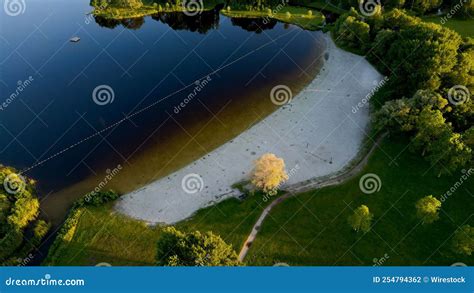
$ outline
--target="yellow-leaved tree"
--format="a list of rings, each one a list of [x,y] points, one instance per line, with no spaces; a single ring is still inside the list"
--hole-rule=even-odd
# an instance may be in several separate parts
[[[282,183],[288,179],[288,176],[285,170],[285,164],[283,159],[278,157],[274,154],[270,153],[266,153],[256,160],[254,169],[252,173],[252,177],[251,182],[258,188],[262,190],[267,193],[275,192]]]

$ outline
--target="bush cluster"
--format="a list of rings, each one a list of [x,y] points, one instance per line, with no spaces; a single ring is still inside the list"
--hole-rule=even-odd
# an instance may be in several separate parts
[[[15,169],[0,165],[0,264],[5,265],[11,265],[23,259],[41,240],[47,232],[49,226],[43,221],[38,221],[37,218],[39,211],[39,201],[36,195],[34,180],[29,179],[18,175]],[[7,183],[11,181],[11,178],[15,178],[19,184],[18,189],[12,190]],[[34,233],[28,233],[26,237],[27,231],[31,231]]]
[[[411,149],[420,153],[433,165],[440,175],[454,171],[472,164],[474,141],[474,103],[470,97],[474,90],[474,40],[469,38],[463,39],[459,34],[452,30],[433,23],[427,23],[398,9],[394,9],[386,13],[366,18],[353,9],[338,19],[333,31],[336,42],[343,47],[366,56],[384,75],[388,76],[388,82],[372,97],[373,105],[378,109],[374,116],[374,125],[376,130],[397,133],[408,133],[412,140]]]

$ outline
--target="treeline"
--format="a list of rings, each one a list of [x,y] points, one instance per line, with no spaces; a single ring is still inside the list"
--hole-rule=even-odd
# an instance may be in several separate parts
[[[220,4],[234,8],[252,10],[256,9],[258,10],[270,7],[275,7],[279,5],[306,6],[311,6],[316,3],[336,7],[341,9],[348,10],[352,7],[358,9],[361,5],[365,5],[369,6],[377,2],[373,0],[291,0],[288,1],[284,0],[202,0],[203,6],[208,7],[214,7]],[[441,8],[447,10],[455,9],[456,16],[468,18],[474,13],[474,0],[388,0],[379,2],[385,9],[398,8],[402,8],[413,11],[418,14],[422,14],[435,12]],[[145,5],[149,6],[158,5],[178,6],[179,7],[187,4],[187,0],[91,0],[91,6],[104,9],[109,8],[119,8],[138,9]]]
[[[436,12],[438,8],[447,9],[456,9],[457,15],[466,17],[466,18],[472,15],[474,11],[474,0],[392,0],[391,0],[377,2],[387,9],[396,8],[402,8],[414,11],[419,14],[424,14],[430,12]],[[373,3],[378,3],[374,0],[294,0],[289,0],[288,2],[285,0],[227,0],[225,4],[234,7],[242,7],[244,6],[256,8],[263,7],[270,7],[280,5],[305,6],[311,7],[313,4],[318,3],[330,6],[334,6],[343,9],[348,10],[352,7],[357,9],[365,4],[369,6]]]
[[[440,8],[445,10],[456,9],[456,16],[461,16],[466,18],[471,17],[474,11],[474,0],[396,0],[387,0],[385,1],[379,1],[378,4],[381,4],[385,9],[398,8],[402,8],[413,11],[418,14],[422,14],[435,12]],[[352,7],[357,9],[361,6],[369,7],[371,5],[378,2],[374,0],[317,0],[319,1],[312,0],[290,0],[289,5],[307,6],[311,6],[311,4],[320,2],[335,6],[342,9],[348,10]]]
[[[167,6],[171,7],[172,6],[176,6],[180,7],[188,3],[184,0],[91,0],[90,3],[91,6],[104,9],[109,8],[121,8],[138,9],[145,5],[150,6],[158,5],[162,5],[163,7]],[[203,6],[206,7],[213,7],[219,4],[223,4],[225,2],[222,0],[202,0]],[[195,2],[199,4],[201,2],[197,1]]]
[[[49,226],[45,221],[36,219],[39,213],[39,202],[35,190],[35,183],[32,179],[25,178],[17,174],[13,168],[7,167],[0,165],[0,265],[26,265],[32,258],[31,252],[41,241],[48,231]]]
[[[378,13],[371,17],[364,17],[352,8],[350,12],[340,17],[336,23],[333,31],[336,42],[344,48],[363,54],[384,74],[390,79],[374,96],[372,105],[379,106],[374,116],[374,125],[376,130],[383,131],[387,130],[393,133],[408,133],[411,138],[410,148],[424,156],[440,174],[453,172],[458,169],[471,166],[474,146],[474,104],[470,96],[474,89],[474,42],[472,38],[462,39],[460,35],[452,30],[433,23],[425,23],[418,18],[407,15],[404,11],[396,9],[384,14]]]

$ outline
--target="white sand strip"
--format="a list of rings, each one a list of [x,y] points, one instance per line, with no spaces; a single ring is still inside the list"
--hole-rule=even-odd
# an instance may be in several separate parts
[[[318,76],[299,94],[293,98],[291,103],[280,108],[266,118],[238,136],[196,161],[167,177],[162,178],[131,193],[124,195],[116,205],[117,210],[131,217],[153,223],[174,223],[189,217],[197,210],[229,197],[239,195],[238,191],[231,188],[234,183],[248,179],[255,159],[267,152],[274,153],[285,160],[290,177],[286,184],[293,184],[340,171],[357,155],[365,134],[369,120],[368,104],[353,113],[352,109],[366,97],[382,79],[381,75],[362,57],[344,51],[336,47],[330,37],[326,35],[326,61]],[[192,194],[186,193],[182,186],[182,180],[189,174],[198,174],[203,181],[202,190]]]

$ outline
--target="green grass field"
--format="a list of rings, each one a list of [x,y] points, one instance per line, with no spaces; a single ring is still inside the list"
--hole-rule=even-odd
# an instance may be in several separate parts
[[[347,11],[341,8],[340,8],[333,4],[329,1],[323,0],[301,0],[296,2],[296,5],[300,5],[305,7],[312,8],[318,10],[323,10],[331,12],[338,14],[342,14],[346,12]]]
[[[231,10],[229,11],[225,9],[221,10],[221,13],[226,16],[236,18],[268,18],[277,20],[283,22],[297,25],[305,29],[312,30],[316,30],[320,28],[324,20],[324,15],[318,11],[313,10],[307,8],[290,6],[287,6],[280,9],[279,10],[275,8],[271,14],[266,10],[261,11]],[[307,14],[310,10],[312,11],[312,15]],[[286,14],[289,12],[290,16]]]
[[[426,16],[420,18],[424,20],[424,21],[431,22],[445,26],[452,29],[460,34],[461,36],[466,37],[474,37],[474,20],[472,19],[459,19],[453,18],[449,19],[443,24],[441,24],[441,22],[442,16]]]
[[[146,226],[144,223],[129,219],[124,216],[112,213],[111,204],[103,207],[91,207],[85,208],[80,218],[72,240],[68,243],[63,243],[59,255],[55,255],[56,262],[52,263],[46,263],[47,265],[66,266],[78,265],[79,266],[88,265],[93,266],[98,264],[104,262],[114,265],[152,265],[155,251],[154,253],[153,245],[157,240],[159,236],[159,229]]]
[[[407,151],[405,142],[386,139],[381,148],[374,153],[361,176],[366,173],[376,173],[380,178],[382,183],[380,191],[369,195],[362,193],[359,187],[359,176],[342,185],[309,192],[290,199],[275,208],[265,222],[247,257],[249,263],[257,265],[272,265],[277,262],[285,262],[291,265],[375,265],[374,260],[388,255],[383,265],[450,265],[456,262],[474,264],[474,258],[452,253],[450,246],[450,239],[457,227],[464,224],[474,225],[473,209],[474,205],[474,177],[464,183],[443,203],[439,221],[426,226],[416,217],[415,202],[420,198],[431,194],[439,198],[459,180],[461,172],[449,177],[437,178],[435,173],[426,162],[417,155]],[[353,232],[347,222],[348,215],[361,204],[366,204],[374,215],[373,229],[366,234]]]
[[[151,227],[139,221],[133,220],[113,212],[112,204],[101,207],[87,207],[81,216],[73,237],[69,243],[62,245],[67,247],[58,250],[60,254],[55,256],[56,261],[54,265],[70,266],[75,265],[94,265],[104,262],[114,265],[153,265],[155,257],[155,246],[160,233],[161,227]],[[180,223],[176,226],[183,231],[214,231],[220,234],[227,243],[232,244],[237,252],[266,204],[260,197],[253,197],[243,201],[235,199],[230,199],[213,206],[200,210],[190,219]]]
[[[424,160],[406,150],[406,141],[386,140],[373,155],[363,173],[375,173],[380,177],[382,184],[380,191],[370,195],[363,194],[359,188],[359,177],[339,186],[326,188],[298,195],[283,202],[272,211],[265,221],[246,258],[248,265],[272,265],[281,261],[293,265],[374,265],[374,260],[387,256],[384,265],[449,265],[456,262],[474,264],[474,258],[453,253],[450,248],[450,238],[457,227],[463,224],[474,225],[473,209],[474,179],[465,182],[443,203],[439,221],[429,225],[423,225],[415,216],[415,203],[419,198],[431,194],[439,198],[459,180],[460,172],[450,177],[437,178],[434,172]],[[89,208],[82,215],[73,238],[56,258],[62,261],[55,265],[93,265],[104,262],[114,265],[153,265],[156,241],[159,236],[160,227],[152,228],[142,223],[113,213],[110,205],[98,208]],[[176,225],[179,229],[190,231],[212,231],[218,234],[238,252],[259,215],[268,202],[264,202],[261,196],[253,196],[242,201],[231,199],[199,211],[194,217]],[[353,232],[347,222],[347,218],[355,208],[362,204],[367,205],[375,216],[372,232],[365,234]]]

